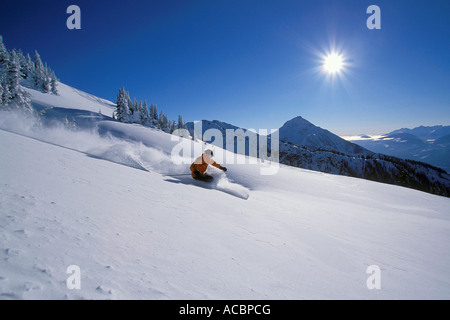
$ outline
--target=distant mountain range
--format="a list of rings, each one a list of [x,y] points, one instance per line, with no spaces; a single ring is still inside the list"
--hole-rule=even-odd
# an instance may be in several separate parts
[[[445,170],[433,165],[415,160],[404,159],[371,150],[363,145],[354,143],[363,140],[351,141],[345,140],[329,131],[316,126],[301,117],[296,117],[286,122],[278,131],[279,155],[280,163],[292,166],[328,173],[360,178],[412,188],[444,196],[450,196],[450,177]],[[204,141],[226,149],[229,144],[234,152],[248,155],[259,156],[258,152],[252,155],[252,150],[258,150],[258,134],[218,120],[201,120],[202,132],[194,133],[194,123],[189,121],[186,125],[192,136],[203,137]],[[439,136],[430,132],[422,134],[436,141],[449,141],[447,135]],[[223,136],[222,141],[217,141],[215,136],[208,137],[203,134],[210,129],[214,129]],[[395,139],[404,139],[407,135],[414,136],[409,132],[394,132]],[[227,129],[236,132],[235,137],[226,139]],[[245,148],[238,148],[235,139],[245,141]],[[427,143],[418,138],[417,143]],[[371,139],[370,137],[360,139]],[[270,141],[268,145],[270,150]]]
[[[338,152],[343,154],[355,156],[370,155],[374,153],[356,144],[343,139],[327,130],[321,128],[314,125],[302,117],[298,116],[286,122],[282,127],[278,129],[278,137],[281,143],[280,147],[285,144],[299,146],[303,147],[311,151],[329,151],[334,153]],[[244,154],[243,149],[241,153],[237,148],[237,144],[230,140],[226,141],[227,130],[233,130],[237,139],[245,139],[245,154],[249,154],[250,146],[254,142],[256,147],[259,147],[258,142],[258,133],[241,128],[228,123],[216,120],[211,121],[207,120],[201,120],[201,126],[202,130],[201,134],[202,138],[208,130],[214,129],[219,131],[223,137],[223,141],[218,143],[213,139],[206,140],[225,149],[231,141],[235,152]],[[194,133],[194,122],[187,122],[186,126],[193,136],[195,135],[199,136],[201,133]]]
[[[374,136],[362,135],[350,137],[346,137],[347,140],[363,147],[377,153],[382,153],[401,158],[425,162],[443,169],[450,173],[450,126],[441,126],[422,126],[411,129],[403,128],[381,136]]]

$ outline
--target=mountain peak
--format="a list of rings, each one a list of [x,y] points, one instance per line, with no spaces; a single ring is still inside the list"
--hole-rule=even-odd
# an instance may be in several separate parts
[[[290,126],[288,127],[297,126],[301,126],[299,127],[308,126],[314,126],[313,124],[302,117],[301,116],[297,116],[286,122],[284,124],[282,127],[285,127]]]
[[[332,133],[313,124],[300,116],[298,116],[286,122],[279,130],[279,139],[284,142],[289,142],[298,146],[305,146],[314,149],[320,149],[337,151],[346,154],[354,155],[365,154],[371,154],[371,152],[359,146],[344,140]]]

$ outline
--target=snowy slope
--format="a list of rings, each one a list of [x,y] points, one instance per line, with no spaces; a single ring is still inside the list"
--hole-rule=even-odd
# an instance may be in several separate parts
[[[241,155],[230,154],[215,147],[215,160],[229,167],[226,174],[214,168],[207,169],[217,178],[213,187],[192,182],[189,177],[171,177],[164,174],[188,173],[189,162],[204,148],[203,143],[176,139],[158,130],[96,118],[84,129],[70,130],[61,125],[43,125],[8,112],[0,112],[0,176],[0,299],[342,299],[450,299],[450,232],[449,199],[409,189],[352,178],[315,172],[281,165],[275,175],[260,175],[271,163],[253,162]],[[59,108],[59,117],[87,112],[107,114],[108,102],[60,85],[60,97],[32,92],[33,103]],[[81,268],[81,289],[67,289],[67,269],[72,264]],[[370,264],[381,268],[381,290],[369,290],[366,285]],[[179,146],[192,148],[192,153],[183,153],[182,157],[171,157],[173,150]]]
[[[39,105],[43,107],[53,107],[58,108],[82,110],[96,113],[100,113],[111,118],[116,105],[112,102],[95,96],[84,92],[69,86],[58,81],[57,91],[58,89],[58,95],[41,92],[31,88],[25,87],[24,88],[28,94],[29,94],[34,105]],[[25,80],[22,84],[26,85]]]
[[[164,170],[177,170],[184,166],[166,163],[175,143],[169,135],[151,129],[110,122],[102,122],[109,131],[121,131],[136,140],[145,132],[146,144],[85,132],[73,132],[60,129],[35,129],[18,135],[0,129],[0,149],[9,151],[0,153],[0,257],[0,297],[18,299],[299,299],[307,298],[344,299],[450,298],[449,251],[450,218],[448,214],[450,199],[398,187],[282,166],[274,177],[260,175],[260,164],[228,165],[227,177],[251,192],[248,201],[221,191],[202,187],[159,174]],[[81,290],[70,290],[66,287],[67,267],[74,264],[81,268]],[[381,290],[369,290],[366,286],[368,265],[378,265],[381,269]],[[150,172],[135,167],[137,162],[154,171]],[[146,146],[153,140],[158,142],[154,147]]]

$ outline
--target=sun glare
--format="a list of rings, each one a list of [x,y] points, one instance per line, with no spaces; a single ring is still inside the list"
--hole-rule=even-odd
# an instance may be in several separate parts
[[[344,64],[342,56],[336,53],[330,53],[329,55],[324,58],[323,65],[323,69],[328,73],[332,74],[339,73],[342,69]]]

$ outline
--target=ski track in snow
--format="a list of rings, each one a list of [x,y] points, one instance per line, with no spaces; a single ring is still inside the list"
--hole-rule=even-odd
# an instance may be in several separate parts
[[[191,185],[202,188],[220,191],[237,197],[246,200],[250,197],[250,191],[242,185],[235,183],[231,182],[222,172],[217,174],[212,174],[214,181],[208,183],[208,182],[197,181],[193,179],[190,175],[186,176],[171,176],[169,175],[166,181],[174,183],[182,183],[187,185]]]

